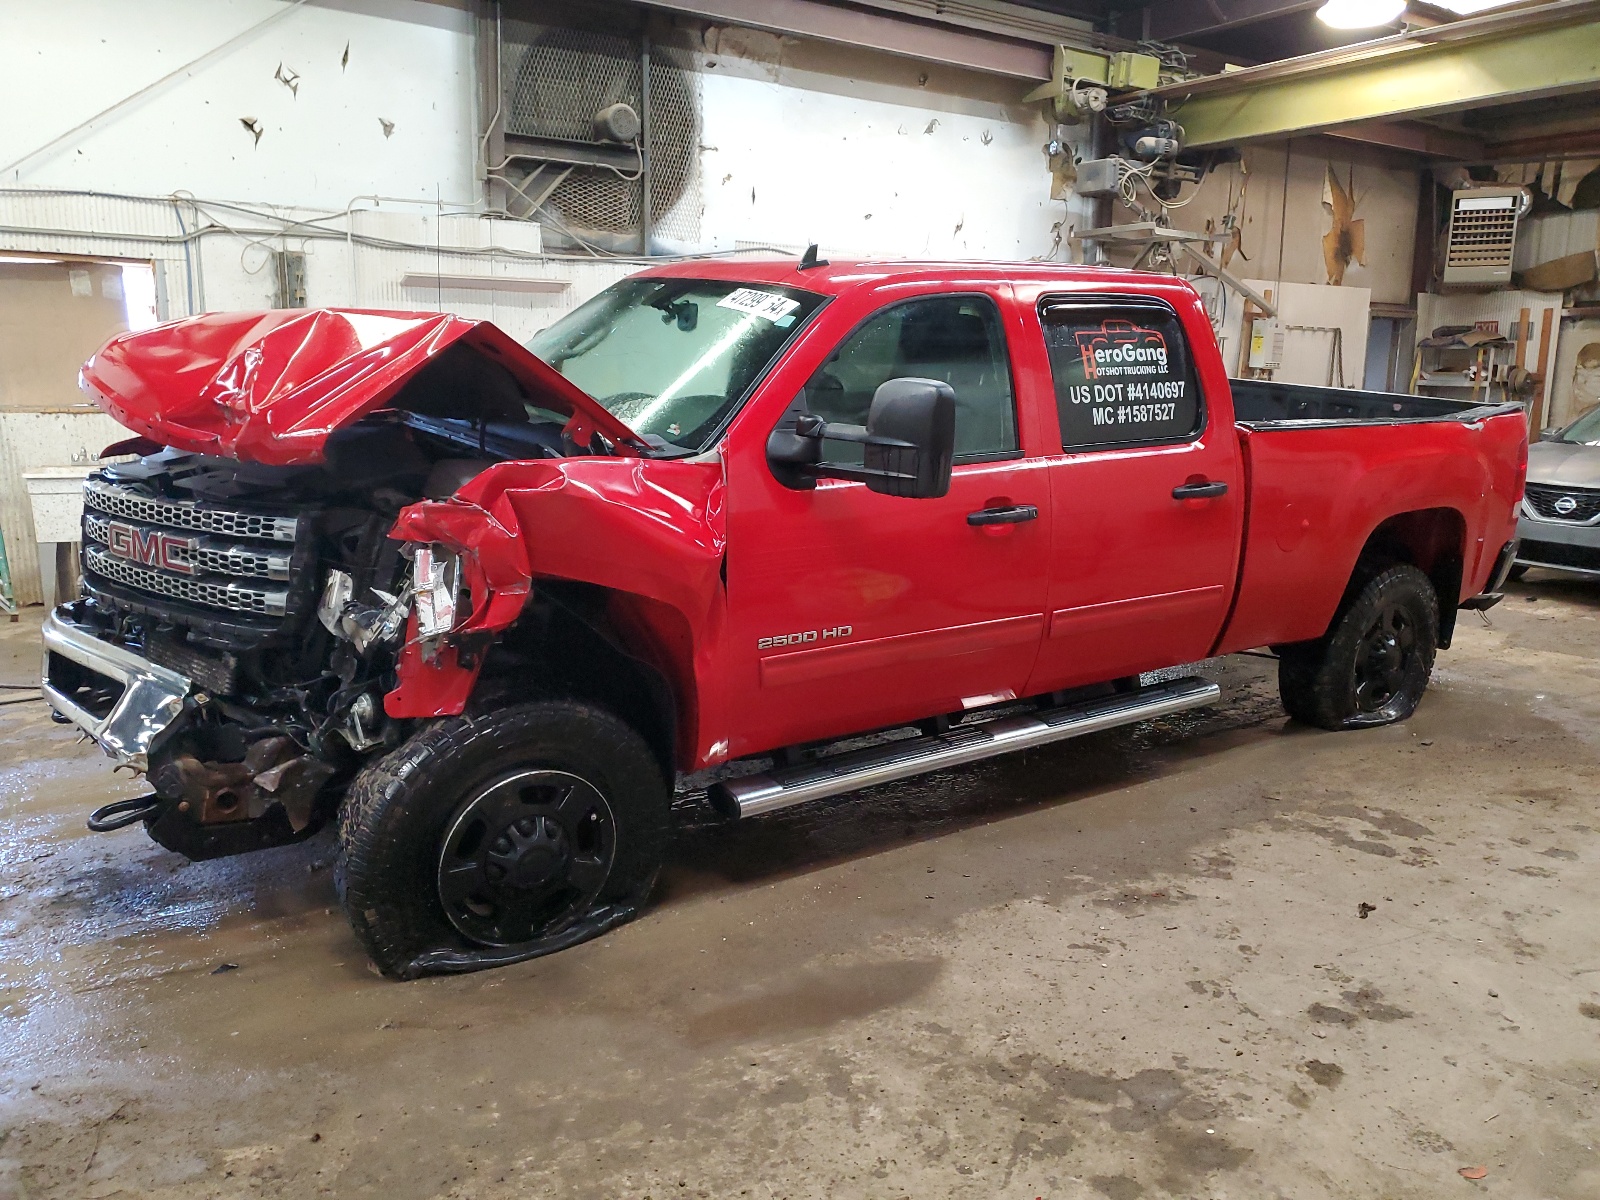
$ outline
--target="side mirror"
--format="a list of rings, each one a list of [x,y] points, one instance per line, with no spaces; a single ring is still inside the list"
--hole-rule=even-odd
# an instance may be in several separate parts
[[[876,390],[869,412],[864,457],[868,489],[884,494],[917,498],[938,498],[949,492],[955,441],[955,406],[953,389],[945,382],[919,378],[900,378],[887,381]]]
[[[873,397],[866,426],[829,423],[809,412],[802,392],[769,437],[766,454],[777,477],[790,488],[813,488],[816,478],[839,478],[863,481],[875,493],[913,498],[938,498],[948,493],[953,460],[955,414],[953,389],[941,380],[901,377],[881,384]],[[863,445],[862,465],[826,461],[822,443],[829,440]]]

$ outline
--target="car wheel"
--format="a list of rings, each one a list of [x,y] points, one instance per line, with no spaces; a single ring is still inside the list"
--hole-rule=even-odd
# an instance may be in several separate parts
[[[1514,564],[1508,572],[1506,578],[1508,582],[1517,582],[1523,579],[1531,568],[1526,564]]]
[[[658,763],[641,737],[611,713],[584,703],[553,701],[514,706],[484,715],[447,719],[426,729],[357,776],[341,813],[338,882],[342,903],[356,936],[382,973],[395,977],[474,970],[538,956],[584,941],[634,916],[648,897],[665,853],[670,795]]]
[[[1438,645],[1438,600],[1430,579],[1416,567],[1400,564],[1376,574],[1343,608],[1325,638],[1280,649],[1279,691],[1286,712],[1296,720],[1331,730],[1359,728],[1405,720],[1414,712],[1429,681]]]

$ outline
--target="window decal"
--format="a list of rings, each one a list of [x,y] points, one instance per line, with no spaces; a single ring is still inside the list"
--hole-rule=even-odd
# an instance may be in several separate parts
[[[1152,309],[1112,315],[1104,309],[1045,310],[1043,320],[1065,449],[1171,440],[1194,434],[1199,424],[1199,404],[1180,327],[1172,315]]]

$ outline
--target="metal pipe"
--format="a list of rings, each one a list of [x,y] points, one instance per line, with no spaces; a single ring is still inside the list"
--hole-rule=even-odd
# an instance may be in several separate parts
[[[652,129],[651,74],[650,34],[646,31],[641,38],[641,111],[640,144],[640,176],[642,193],[640,223],[641,255],[650,256],[653,193],[651,141]]]

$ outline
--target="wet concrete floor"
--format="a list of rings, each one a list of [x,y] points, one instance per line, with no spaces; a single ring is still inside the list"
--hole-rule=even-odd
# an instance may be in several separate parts
[[[685,1197],[1416,1198],[1456,1194],[1565,1199],[1600,1195],[1600,588],[1532,576],[1484,623],[1468,613],[1417,718],[1399,727],[1336,736],[1289,725],[1277,707],[1271,662],[1243,656],[1217,664],[1227,702],[1213,708],[729,827],[689,796],[660,898],[642,919],[598,941],[535,963],[465,977],[396,984],[370,974],[335,905],[329,841],[199,865],[158,849],[137,830],[92,836],[84,814],[135,786],[31,703],[0,705],[0,1197]],[[0,627],[0,681],[26,682],[38,654],[30,626]]]

